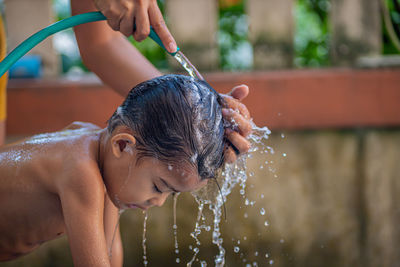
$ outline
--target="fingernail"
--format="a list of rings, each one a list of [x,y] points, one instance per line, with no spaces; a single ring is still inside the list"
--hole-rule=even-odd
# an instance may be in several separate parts
[[[231,114],[231,109],[226,108],[222,108],[222,114],[225,116],[227,116]]]
[[[177,48],[176,44],[174,42],[170,42],[168,46],[169,50],[171,53],[176,52]]]

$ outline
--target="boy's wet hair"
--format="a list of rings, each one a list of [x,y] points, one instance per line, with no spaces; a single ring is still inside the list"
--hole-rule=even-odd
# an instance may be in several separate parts
[[[218,93],[205,82],[191,77],[180,75],[166,75],[143,82],[132,89],[123,103],[108,121],[108,130],[111,134],[118,125],[124,125],[133,130],[137,143],[136,147],[139,157],[153,157],[168,163],[179,163],[186,162],[197,168],[199,175],[202,179],[215,177],[216,171],[223,164],[224,136],[224,131],[221,107],[221,99]]]

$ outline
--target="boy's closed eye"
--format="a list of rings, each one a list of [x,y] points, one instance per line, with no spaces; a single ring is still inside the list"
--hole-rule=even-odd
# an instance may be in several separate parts
[[[153,187],[155,191],[155,192],[159,193],[163,193],[157,186],[154,182]]]

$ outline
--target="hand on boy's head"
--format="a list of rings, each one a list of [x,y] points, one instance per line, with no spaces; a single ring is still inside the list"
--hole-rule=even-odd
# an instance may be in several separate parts
[[[234,87],[230,93],[226,95],[222,95],[225,103],[222,111],[224,119],[228,121],[234,121],[235,125],[234,130],[227,128],[225,131],[225,135],[232,145],[237,149],[239,153],[246,153],[250,148],[250,144],[246,137],[251,133],[252,127],[250,121],[250,114],[248,110],[245,105],[240,102],[242,100],[247,96],[249,92],[249,88],[245,85],[241,85]],[[228,146],[224,153],[225,162],[229,163],[233,163],[237,158],[237,154],[231,146]]]
[[[176,52],[177,46],[175,41],[168,29],[166,25],[156,0],[93,0],[98,10],[102,12],[103,15],[107,17],[108,23],[113,30],[118,31],[128,37],[133,34],[134,39],[139,42],[144,40],[150,34],[150,26],[152,26],[160,38],[164,45],[170,53]],[[134,32],[134,21],[136,24],[136,29]]]

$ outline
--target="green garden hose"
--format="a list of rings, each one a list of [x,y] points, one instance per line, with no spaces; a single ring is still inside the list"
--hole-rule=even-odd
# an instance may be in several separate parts
[[[24,41],[12,51],[10,52],[4,60],[0,62],[0,77],[19,59],[35,46],[45,39],[49,36],[53,34],[71,27],[86,23],[104,20],[107,18],[100,12],[90,12],[77,15],[64,19],[53,24],[37,32]],[[161,40],[152,27],[150,27],[150,32],[149,37],[155,41],[159,45],[168,53],[173,56],[179,51],[179,47],[175,53],[169,53],[163,45]]]

